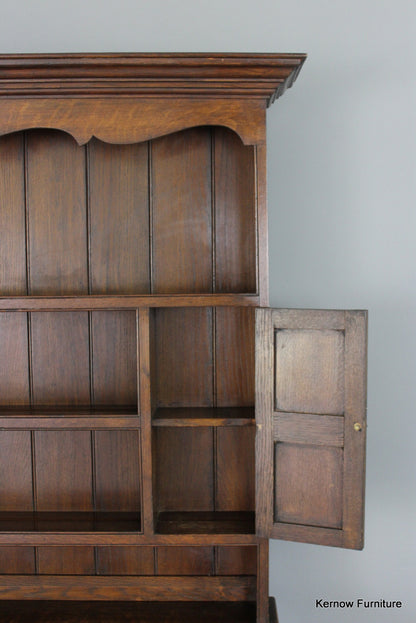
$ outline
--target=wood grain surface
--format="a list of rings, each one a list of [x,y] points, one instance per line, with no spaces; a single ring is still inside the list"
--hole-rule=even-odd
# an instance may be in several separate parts
[[[144,143],[126,146],[106,144],[93,139],[87,147],[89,206],[89,214],[90,292],[94,294],[125,294],[150,293],[149,259],[149,227],[148,144]]]
[[[288,310],[262,309],[257,311],[257,359],[256,363],[257,421],[258,430],[256,451],[257,493],[257,530],[259,534],[279,538],[348,547],[360,549],[363,543],[363,496],[364,486],[366,359],[366,313],[362,311]],[[270,486],[274,491],[274,498],[269,497]]]
[[[0,600],[0,622],[17,623],[29,615],[25,605],[8,600],[32,600],[31,621],[92,622],[193,620],[244,623],[278,623],[274,603],[268,600],[268,537],[361,548],[364,487],[366,359],[366,313],[354,311],[260,310],[254,334],[254,307],[268,304],[265,108],[296,80],[305,55],[179,54],[91,55],[0,55],[0,433]],[[134,600],[169,603],[133,605]],[[48,600],[66,600],[64,609]]]
[[[256,201],[256,164],[253,148],[244,146],[238,136],[229,130],[201,127],[182,131],[148,142],[129,145],[110,145],[94,139],[86,146],[80,146],[66,133],[53,130],[30,130],[0,139],[0,159],[5,162],[0,180],[2,195],[0,253],[1,264],[0,295],[6,297],[22,295],[39,296],[92,296],[92,309],[97,296],[134,296],[154,294],[257,293],[257,225],[260,221]]]
[[[26,255],[25,206],[25,136],[21,133],[0,138],[0,293],[4,295],[27,295]]]
[[[91,600],[96,601],[116,600],[133,601],[206,601],[229,602],[254,601],[255,596],[255,579],[251,576],[221,576],[216,577],[200,576],[167,576],[163,577],[145,576],[119,576],[115,577],[99,576],[45,576],[16,576],[3,576],[0,588],[0,599],[58,600],[71,601]]]

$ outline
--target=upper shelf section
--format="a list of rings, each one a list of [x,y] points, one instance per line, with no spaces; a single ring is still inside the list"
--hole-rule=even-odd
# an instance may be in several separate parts
[[[16,133],[0,139],[0,297],[68,297],[65,301],[0,299],[0,309],[82,309],[174,304],[242,304],[241,295],[259,295],[257,226],[258,212],[256,185],[256,149],[242,144],[235,134],[223,128],[202,127],[177,133],[141,144],[116,146],[94,140],[86,146],[80,146],[66,133],[47,130],[38,130]]]
[[[187,128],[202,125],[223,125],[235,131],[245,144],[258,144],[265,141],[265,108],[293,84],[306,57],[302,54],[126,54],[47,55],[0,55],[0,101],[1,111],[0,134],[35,128],[61,129],[72,135],[79,144],[85,144],[94,136],[106,142],[124,144],[148,140]]]

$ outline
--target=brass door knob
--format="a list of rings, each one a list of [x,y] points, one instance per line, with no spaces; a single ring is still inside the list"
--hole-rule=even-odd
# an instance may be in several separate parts
[[[355,424],[354,422],[354,430],[357,431],[361,431],[362,429],[362,427],[360,423],[356,422]]]

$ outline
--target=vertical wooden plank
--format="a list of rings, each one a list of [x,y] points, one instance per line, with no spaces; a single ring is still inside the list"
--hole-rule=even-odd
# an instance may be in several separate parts
[[[153,324],[154,314],[148,309],[139,309],[138,314],[138,371],[139,393],[139,403],[141,418],[141,448],[142,470],[142,528],[145,535],[152,535],[154,530],[153,483],[152,429],[152,404],[151,371],[154,360],[152,353],[154,345],[153,332]]]
[[[0,549],[0,574],[26,575],[35,573],[35,548],[31,547],[3,546]]]
[[[154,548],[147,546],[136,547],[116,546],[110,546],[108,547],[100,547],[96,548],[97,554],[97,575],[154,575]]]
[[[233,132],[224,128],[216,128],[214,132],[215,147],[214,152],[215,222],[215,292],[256,292],[256,202],[254,147],[244,146],[239,137]]]
[[[256,309],[256,326],[255,387],[256,425],[257,429],[255,447],[256,475],[256,535],[269,538],[272,525],[273,509],[273,497],[272,493],[274,485],[273,472],[273,430],[272,426],[273,404],[273,338],[272,309]]]
[[[216,384],[217,406],[254,406],[254,354],[255,350],[254,341],[255,327],[254,308],[216,308]]]
[[[212,368],[213,364],[212,345],[212,310],[208,308],[189,308],[185,309],[157,309],[155,320],[156,342],[156,378],[158,406],[170,407],[213,406],[213,375]]]
[[[344,513],[343,517],[344,541],[344,546],[362,550],[364,542],[364,510],[365,476],[366,434],[367,359],[367,311],[347,311],[345,315],[346,330],[345,337],[345,415],[344,438],[344,498],[343,503]],[[354,424],[360,425],[358,431]]]
[[[116,431],[95,431],[95,498],[96,510],[101,511],[140,511],[140,468],[139,435],[138,431]]]
[[[157,347],[156,324],[156,316],[158,312],[156,309],[149,309],[148,314],[148,330],[149,336],[145,339],[149,339],[149,355],[145,356],[150,357],[149,370],[146,370],[147,374],[150,369],[150,377],[147,383],[150,384],[150,401],[152,414],[158,405],[157,384]],[[142,310],[140,310],[140,319],[142,316]],[[144,361],[146,361],[145,357]],[[140,333],[140,326],[139,331]]]
[[[38,405],[86,405],[90,403],[88,312],[37,312],[31,314],[32,360],[33,388],[33,404]]]
[[[0,481],[1,485],[0,506],[0,511],[33,511],[32,470],[31,447],[31,436],[30,431],[0,431]]]
[[[256,145],[255,151],[257,179],[257,227],[258,233],[257,252],[258,292],[260,299],[260,305],[265,307],[269,305],[269,280],[268,276],[269,268],[268,243],[268,225],[267,202],[267,151],[266,142]]]
[[[136,340],[136,315],[134,311],[105,311],[105,312],[91,312],[92,328],[92,357],[93,391],[94,405],[137,405],[137,363]]]
[[[153,277],[154,293],[199,293],[212,291],[212,226],[211,203],[211,137],[210,130],[205,128],[197,128],[170,135],[153,141],[152,150],[153,208]]]
[[[25,221],[25,186],[24,163],[24,144],[23,133],[18,133],[1,137],[0,142],[0,294],[3,296],[22,295],[26,294],[26,244]]]
[[[254,511],[255,504],[254,497],[254,469],[255,457],[254,453],[255,427],[219,427],[217,431],[216,458],[216,511]]]
[[[28,322],[26,313],[6,312],[0,313],[0,405],[28,405],[30,401],[29,382],[28,345]]]
[[[213,556],[213,547],[174,547],[157,547],[157,567],[158,575],[173,575],[196,576],[204,576],[213,574],[212,564]]]
[[[41,547],[37,548],[38,565],[38,573],[42,575],[95,575],[94,547],[72,546],[70,547]]]
[[[156,477],[158,493],[158,511],[209,511],[214,510],[214,499],[213,466],[212,462],[213,452],[213,437],[211,428],[159,428],[155,431],[156,445]]]
[[[146,293],[150,292],[149,257],[148,167],[148,143],[129,145],[109,145],[94,139],[89,143],[89,185],[90,207],[90,254],[91,292],[95,294],[125,294]]]
[[[86,196],[86,175],[85,148],[78,146],[72,137],[62,132],[43,130],[27,133],[27,202],[29,225],[29,253],[30,273],[29,292],[33,295],[88,294]]]
[[[35,439],[36,459],[35,463],[36,475],[36,498],[38,511],[93,511],[92,480],[91,439],[90,432],[78,431],[36,431],[34,435]]]

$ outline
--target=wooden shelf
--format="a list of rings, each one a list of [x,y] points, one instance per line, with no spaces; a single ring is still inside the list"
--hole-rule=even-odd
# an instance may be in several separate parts
[[[251,602],[190,602],[165,602],[161,603],[149,602],[82,602],[66,601],[62,602],[46,601],[5,601],[1,604],[0,623],[7,623],[40,623],[105,623],[185,623],[196,621],[200,623],[256,623],[256,611],[255,604]],[[270,613],[270,623],[277,623],[276,609],[274,599],[269,599]]]
[[[140,513],[128,512],[6,512],[0,512],[0,533],[28,533],[33,532],[37,533],[94,532],[140,532],[141,528]]]
[[[137,406],[122,406],[86,407],[45,406],[27,407],[0,407],[0,429],[7,430],[54,430],[58,429],[69,430],[128,429],[136,429],[140,427],[140,417],[137,412]]]
[[[152,422],[153,426],[164,427],[201,427],[224,426],[255,426],[255,418],[254,407],[200,408],[193,408],[160,408],[156,410]]]
[[[233,511],[229,512],[217,511],[212,512],[160,512],[156,524],[156,532],[160,534],[176,534],[180,535],[187,534],[251,534],[255,532],[255,516],[254,512],[239,512]]]
[[[253,533],[248,534],[240,533],[226,533],[157,534],[151,535],[133,531],[110,531],[106,532],[96,531],[68,531],[57,532],[35,532],[31,531],[11,532],[0,532],[0,546],[9,546],[13,547],[22,546],[37,547],[46,546],[55,547],[90,546],[94,547],[107,546],[121,547],[150,546],[167,546],[200,547],[223,546],[258,546],[262,540]],[[133,556],[135,552],[130,552]]]
[[[133,310],[138,308],[157,307],[183,307],[228,306],[257,306],[261,303],[258,294],[244,294],[238,293],[232,294],[206,293],[208,294],[134,295],[97,295],[63,296],[0,296],[0,311],[69,311],[76,310],[80,311],[97,310]]]

